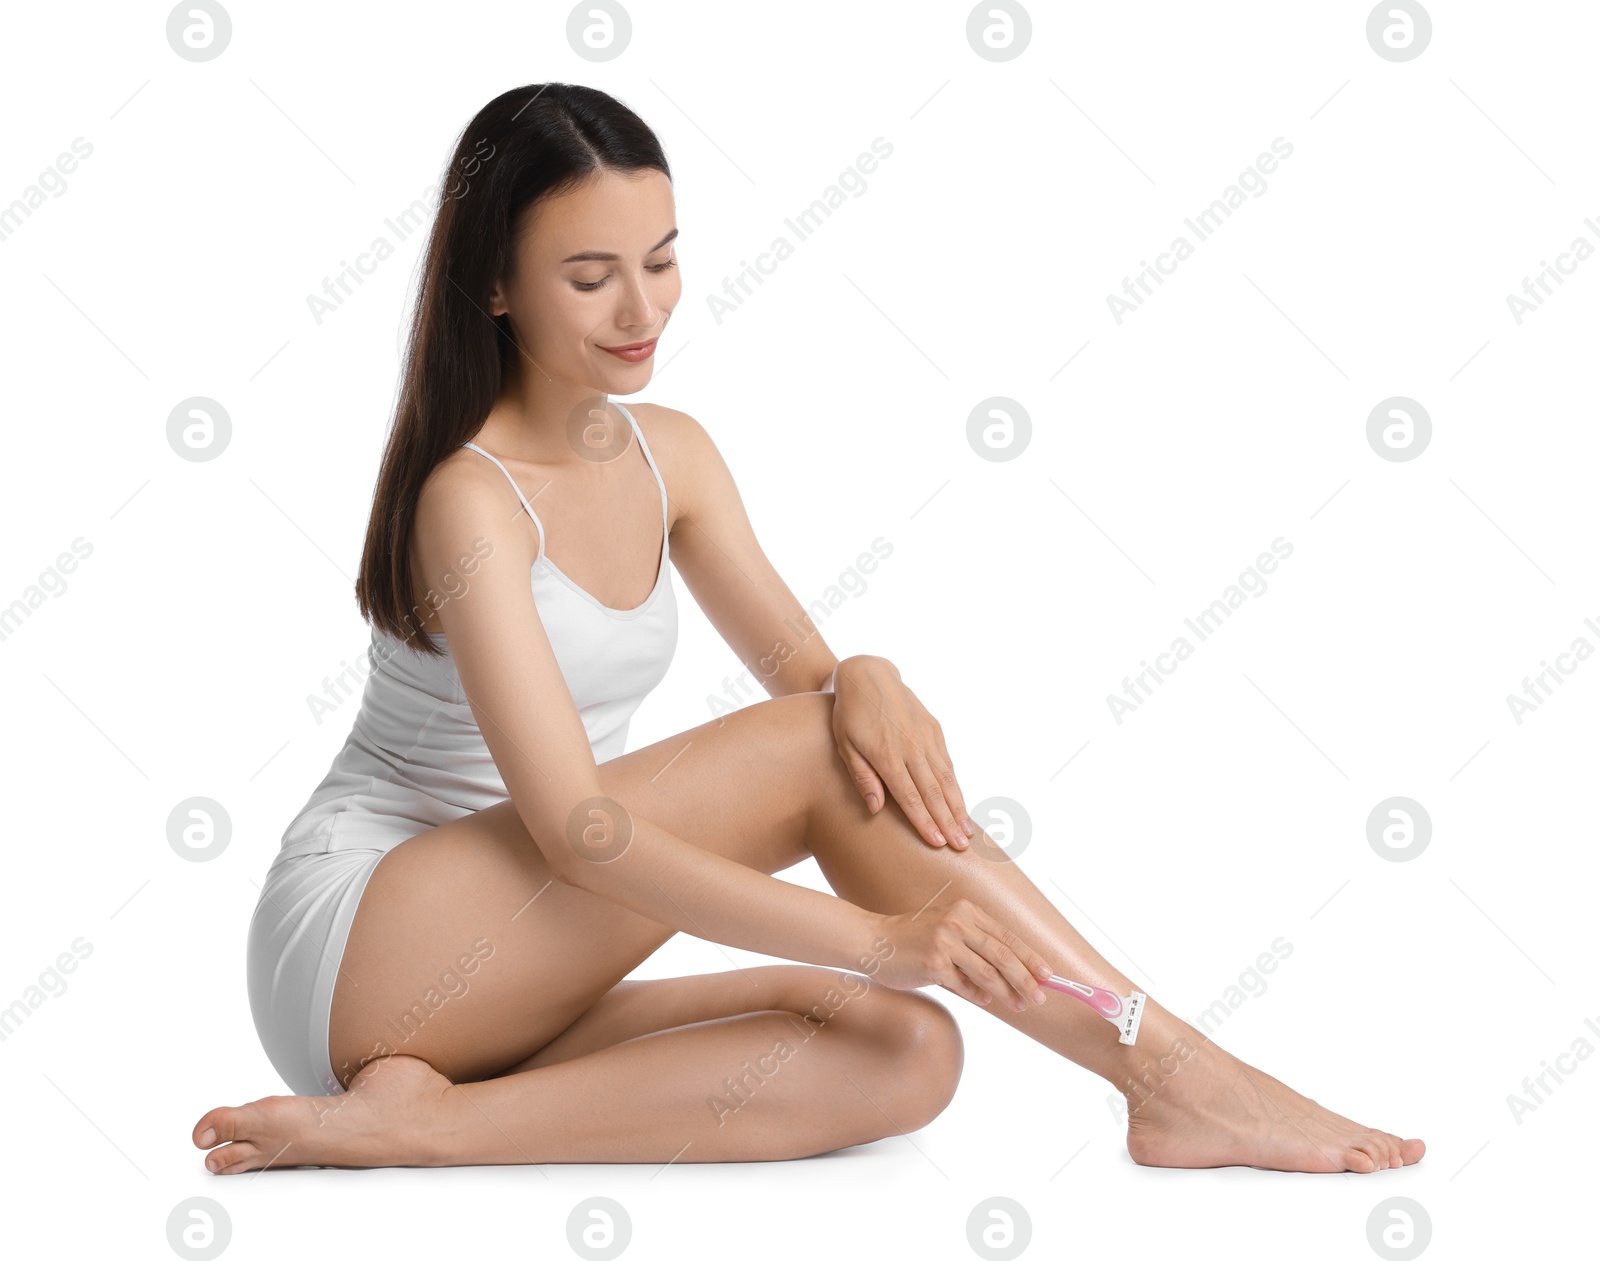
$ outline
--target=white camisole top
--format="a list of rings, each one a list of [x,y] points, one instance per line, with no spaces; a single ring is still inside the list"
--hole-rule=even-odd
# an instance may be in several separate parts
[[[355,848],[390,848],[418,832],[510,798],[467,702],[443,633],[430,633],[446,652],[438,659],[415,652],[393,637],[374,629],[368,655],[370,669],[351,731],[328,773],[284,833],[278,861],[296,854]],[[631,718],[646,695],[664,678],[676,648],[679,618],[669,565],[668,502],[663,478],[634,416],[612,399],[627,420],[658,485],[662,508],[662,541],[656,585],[640,605],[623,611],[603,604],[565,575],[546,555],[544,526],[503,463],[475,443],[463,443],[500,466],[538,530],[539,547],[531,572],[532,593],[542,622],[599,764],[623,753]]]

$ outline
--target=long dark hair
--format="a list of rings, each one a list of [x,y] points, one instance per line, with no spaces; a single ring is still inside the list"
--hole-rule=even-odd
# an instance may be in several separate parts
[[[582,85],[554,82],[513,88],[487,103],[461,131],[439,192],[439,204],[425,251],[395,416],[379,468],[356,587],[357,606],[371,624],[418,651],[442,656],[445,650],[421,632],[410,569],[411,533],[421,487],[440,460],[480,430],[519,352],[507,315],[488,316],[489,295],[496,281],[509,280],[516,261],[513,235],[525,211],[547,197],[567,191],[603,169],[624,173],[653,169],[672,177],[658,138],[632,110],[604,92]]]

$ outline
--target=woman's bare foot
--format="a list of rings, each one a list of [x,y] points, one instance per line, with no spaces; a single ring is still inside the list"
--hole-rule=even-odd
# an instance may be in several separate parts
[[[266,1167],[305,1166],[373,1167],[434,1164],[431,1136],[447,1109],[442,1100],[453,1084],[420,1058],[396,1054],[367,1064],[354,1076],[346,1094],[326,1097],[270,1096],[239,1107],[218,1107],[207,1112],[194,1127],[193,1140],[201,1149],[218,1145],[205,1162],[213,1172],[233,1174]]]
[[[1218,1047],[1188,1025],[1171,1017],[1141,1029],[1139,1044],[1145,1055],[1126,1083],[1117,1083],[1127,1099],[1129,1112],[1128,1151],[1137,1164],[1154,1166],[1192,1168],[1238,1165],[1295,1172],[1371,1172],[1416,1163],[1424,1155],[1424,1143],[1365,1127],[1325,1108]]]

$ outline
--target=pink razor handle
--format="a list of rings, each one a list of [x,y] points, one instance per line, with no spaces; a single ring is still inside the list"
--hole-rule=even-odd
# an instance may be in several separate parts
[[[1146,995],[1134,990],[1126,999],[1104,988],[1074,981],[1053,974],[1039,983],[1074,996],[1119,1028],[1119,1043],[1131,1045],[1135,1043]]]

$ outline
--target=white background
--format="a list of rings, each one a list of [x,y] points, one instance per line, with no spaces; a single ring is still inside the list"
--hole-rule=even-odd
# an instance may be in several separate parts
[[[1435,4],[1428,49],[1397,64],[1368,46],[1365,3],[1033,6],[1031,43],[1005,63],[971,50],[965,5],[754,6],[637,3],[627,50],[601,64],[572,51],[564,5],[339,6],[233,3],[231,45],[201,65],[173,54],[162,5],[25,6],[10,13],[1,74],[0,208],[82,136],[94,151],[0,246],[8,409],[0,606],[20,598],[80,535],[94,552],[2,642],[12,808],[0,1004],[16,999],[78,937],[94,952],[0,1047],[9,1089],[10,1232],[35,1228],[50,1252],[167,1256],[166,1216],[186,1196],[213,1197],[233,1221],[228,1255],[567,1255],[566,1214],[591,1194],[625,1205],[636,1257],[968,1256],[966,1217],[987,1196],[1015,1199],[1032,1220],[1031,1256],[1368,1257],[1367,1217],[1389,1195],[1414,1199],[1432,1220],[1434,1256],[1543,1251],[1576,1230],[1600,1069],[1591,1058],[1517,1125],[1506,1098],[1581,1037],[1600,1047],[1593,926],[1595,659],[1518,724],[1505,699],[1600,620],[1594,545],[1596,260],[1586,261],[1520,326],[1505,299],[1580,235],[1600,244],[1592,5]],[[256,1041],[244,987],[245,928],[279,836],[344,739],[355,702],[318,727],[305,700],[368,643],[351,588],[394,392],[421,232],[318,326],[305,300],[440,175],[465,120],[507,87],[559,78],[607,89],[658,130],[674,171],[684,292],[642,398],[695,414],[725,453],[764,546],[803,604],[818,598],[881,535],[894,553],[822,626],[834,653],[887,655],[944,725],[966,799],[1012,797],[1033,820],[1023,867],[1112,962],[1191,1020],[1282,936],[1294,952],[1216,1034],[1230,1050],[1347,1116],[1429,1143],[1421,1165],[1370,1176],[1143,1170],[1129,1161],[1102,1082],[941,990],[968,1037],[956,1101],[923,1131],[809,1161],[208,1175],[188,1133],[203,1110],[284,1090]],[[682,636],[672,672],[634,718],[630,749],[699,723],[739,665],[681,588]],[[1228,622],[1119,725],[1106,701],[1279,536],[1294,552]],[[1280,136],[1294,154],[1120,326],[1106,301]],[[718,321],[707,301],[880,136],[894,153],[740,308]],[[194,394],[221,402],[234,426],[224,457],[191,464],[166,445],[168,411]],[[1367,413],[1391,395],[1416,399],[1432,417],[1432,442],[1412,461],[1383,460],[1366,441]],[[183,862],[165,839],[172,806],[200,794],[224,804],[234,832],[214,862]],[[1385,862],[1366,841],[1372,807],[1401,794],[1427,809],[1433,839],[1413,861]],[[994,395],[1026,408],[1033,436],[1015,460],[983,460],[966,441],[968,412]],[[760,957],[680,935],[638,975],[719,971]],[[826,888],[811,862],[785,876]]]

